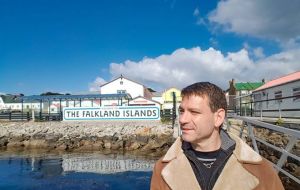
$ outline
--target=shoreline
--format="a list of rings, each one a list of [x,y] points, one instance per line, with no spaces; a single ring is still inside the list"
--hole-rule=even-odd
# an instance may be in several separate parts
[[[69,122],[60,121],[62,122],[0,122],[0,149],[14,149],[19,148],[27,150],[32,149],[39,149],[65,151],[73,151],[90,150],[103,151],[107,150],[116,151],[127,151],[129,152],[138,151],[143,154],[144,153],[163,154],[171,145],[174,141],[172,126],[156,121],[122,121],[73,122],[67,121]]]

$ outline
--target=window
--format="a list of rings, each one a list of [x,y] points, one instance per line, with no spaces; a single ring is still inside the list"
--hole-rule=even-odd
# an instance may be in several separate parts
[[[125,94],[126,92],[126,90],[117,90],[117,94]]]
[[[293,100],[294,101],[299,101],[300,99],[300,87],[296,87],[298,88],[293,88],[293,97],[294,95]]]
[[[123,81],[120,81],[120,85],[123,85]]]
[[[282,102],[282,98],[281,100],[282,96],[282,91],[277,91],[274,93],[275,99],[278,99],[277,102]]]
[[[258,94],[254,94],[254,101],[260,101],[261,99],[261,94],[259,92]]]

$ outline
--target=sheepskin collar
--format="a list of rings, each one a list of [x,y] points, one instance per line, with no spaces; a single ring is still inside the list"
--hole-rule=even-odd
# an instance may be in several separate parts
[[[232,134],[229,134],[229,139],[233,140],[228,146],[233,142],[236,144],[235,149],[227,162],[214,186],[212,190],[228,190],[233,188],[238,189],[250,190],[255,188],[259,184],[259,180],[253,175],[246,170],[242,165],[244,163],[258,164],[262,161],[262,157],[257,153],[253,150],[245,143],[239,138]],[[170,148],[161,161],[167,163],[161,173],[163,178],[170,188],[174,190],[186,189],[193,190],[202,190],[198,182],[191,166],[181,147],[182,147],[182,140],[179,136]],[[227,139],[221,134],[222,144],[221,148],[226,148],[223,142]]]
[[[226,132],[222,130],[220,136],[221,134],[222,143],[221,147],[224,151],[235,143],[236,145],[235,149],[233,152],[239,162],[244,163],[251,163],[253,164],[258,163],[262,161],[262,157],[257,153],[249,146],[238,137],[232,133],[228,133],[228,136]],[[163,162],[168,162],[174,159],[181,154],[183,154],[182,145],[182,141],[181,137],[178,137],[166,154],[163,159]]]

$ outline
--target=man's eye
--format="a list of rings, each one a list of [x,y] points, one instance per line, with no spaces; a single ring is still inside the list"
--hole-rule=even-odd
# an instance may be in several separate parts
[[[191,113],[195,115],[200,113],[197,111],[191,111]]]

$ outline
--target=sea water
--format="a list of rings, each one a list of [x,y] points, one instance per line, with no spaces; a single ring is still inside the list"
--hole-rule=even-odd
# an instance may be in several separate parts
[[[100,189],[98,190],[111,190],[113,189],[120,190],[139,189],[137,190],[149,189],[153,166],[156,159],[150,158],[143,156],[138,156],[119,154],[105,154],[97,152],[73,153],[48,153],[42,152],[29,153],[25,151],[21,152],[16,151],[14,152],[0,151],[0,190],[53,190],[57,189],[88,190]]]

